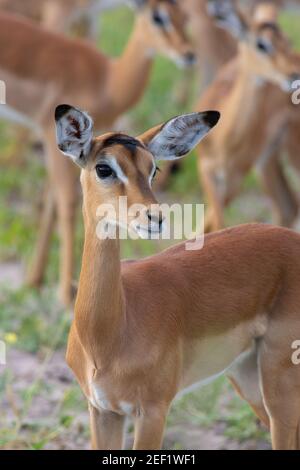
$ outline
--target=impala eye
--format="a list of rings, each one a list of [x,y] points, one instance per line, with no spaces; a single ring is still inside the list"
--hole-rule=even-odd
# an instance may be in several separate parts
[[[170,19],[167,13],[168,12],[166,12],[155,10],[153,13],[152,18],[155,25],[160,27],[162,28],[166,28],[168,27],[170,23]]]
[[[154,180],[157,175],[158,174],[156,173],[161,171],[159,167],[156,167],[152,177],[152,180]]]
[[[153,22],[157,25],[162,27],[163,25],[164,27],[164,21],[162,17],[159,13],[158,11],[154,11],[153,16]]]
[[[101,179],[106,179],[112,177],[116,177],[116,175],[109,165],[105,164],[100,164],[96,166],[96,170],[97,176]]]
[[[256,45],[257,49],[261,52],[265,54],[271,54],[272,52],[272,45],[268,42],[261,39],[258,39]]]

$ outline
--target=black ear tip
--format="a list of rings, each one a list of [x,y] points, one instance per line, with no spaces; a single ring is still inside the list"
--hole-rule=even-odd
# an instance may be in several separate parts
[[[72,106],[65,104],[60,104],[62,105],[58,105],[55,110],[55,120],[57,121],[60,119],[72,109]]]
[[[212,128],[217,124],[221,116],[221,114],[217,111],[207,111],[205,114],[204,120],[209,127]]]

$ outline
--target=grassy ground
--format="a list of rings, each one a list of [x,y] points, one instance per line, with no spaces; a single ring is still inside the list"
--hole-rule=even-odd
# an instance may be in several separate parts
[[[0,366],[0,447],[33,449],[54,448],[86,448],[88,444],[88,429],[86,404],[77,385],[64,363],[63,357],[67,334],[72,314],[60,307],[56,299],[56,288],[58,257],[58,241],[56,236],[53,241],[47,278],[47,286],[40,292],[34,292],[22,287],[22,269],[29,261],[34,245],[44,174],[44,168],[41,156],[26,148],[16,166],[9,157],[15,152],[13,130],[2,122],[0,128],[1,161],[0,184],[0,283],[0,339],[4,339],[8,346],[8,362],[6,367]],[[185,397],[174,404],[169,417],[165,446],[171,448],[251,448],[268,446],[268,439],[247,405],[234,395],[230,387],[222,378],[215,383]],[[175,98],[179,82],[183,73],[166,59],[157,58],[149,87],[143,99],[129,115],[127,121],[133,133],[137,133],[182,111]],[[232,224],[252,220],[269,220],[269,206],[261,194],[254,175],[250,174],[245,183],[245,194],[227,212],[227,223]],[[121,9],[107,14],[103,18],[100,45],[110,55],[119,55],[132,26],[133,18],[129,10]],[[185,160],[183,171],[173,181],[167,197],[174,202],[189,200],[200,202],[202,197],[197,177],[195,155]],[[155,252],[162,247],[159,243],[138,241],[123,243],[123,257],[137,257]],[[282,21],[287,30],[297,37],[298,19],[284,16]],[[82,225],[79,221],[77,232],[77,250],[78,270],[82,243]]]

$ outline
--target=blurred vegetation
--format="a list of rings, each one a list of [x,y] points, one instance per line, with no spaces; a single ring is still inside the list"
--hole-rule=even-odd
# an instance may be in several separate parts
[[[35,242],[39,210],[45,173],[42,156],[29,148],[22,150],[22,155],[15,155],[14,134],[10,126],[1,122],[0,129],[1,161],[0,184],[0,262],[12,262],[21,260],[24,265],[28,264]],[[24,288],[15,290],[13,285],[0,287],[0,338],[7,338],[10,348],[34,354],[47,361],[53,352],[65,347],[70,320],[70,313],[62,309],[56,300],[56,286],[58,262],[58,241],[56,235],[53,241],[47,278],[47,286],[37,293]],[[42,449],[75,429],[86,440],[88,435],[87,427],[76,422],[76,415],[87,407],[76,384],[70,383],[48,421],[37,419],[28,421],[26,417],[34,400],[41,395],[46,396],[53,392],[47,383],[47,376],[43,376],[43,369],[37,372],[36,380],[26,389],[14,390],[15,378],[8,366],[0,375],[0,405],[4,403],[14,411],[14,420],[8,419],[5,412],[0,415],[0,446],[34,449]],[[214,383],[175,402],[168,420],[168,425],[193,423],[209,428],[218,423],[225,423],[224,432],[228,437],[241,441],[248,439],[265,439],[266,435],[247,405],[229,391],[229,387],[223,378]],[[149,86],[141,102],[128,115],[128,130],[136,134],[183,111],[176,99],[178,85],[184,74],[165,58],[160,57],[156,59]],[[99,46],[110,55],[116,56],[121,53],[132,28],[134,14],[125,7],[104,14],[101,23]],[[197,174],[195,154],[184,160],[182,171],[174,177],[166,198],[172,201],[203,201]],[[245,182],[245,192],[257,196],[257,204],[237,201],[226,211],[228,225],[251,220],[249,214],[258,220],[268,220],[268,207],[261,203],[260,193],[255,176],[252,172]],[[137,257],[154,253],[165,245],[156,242],[128,241],[122,247],[124,257]],[[299,18],[286,13],[282,18],[282,25],[300,49]],[[82,223],[80,213],[77,229],[77,258],[79,267],[82,242]],[[195,100],[195,89],[191,94],[189,110]],[[222,403],[223,394],[229,394],[229,403]]]

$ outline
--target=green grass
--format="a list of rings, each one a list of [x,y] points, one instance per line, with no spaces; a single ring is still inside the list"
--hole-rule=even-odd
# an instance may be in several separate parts
[[[0,182],[0,261],[21,260],[27,264],[34,246],[45,171],[42,159],[28,148],[17,165],[12,162],[10,157],[15,151],[13,130],[8,125],[1,123],[0,128],[1,163]],[[56,235],[53,240],[47,277],[47,287],[39,293],[25,289],[15,290],[0,288],[0,339],[13,333],[15,340],[9,347],[46,359],[51,352],[65,348],[67,334],[71,318],[70,313],[61,308],[56,298],[56,285],[58,266],[58,240]],[[13,420],[6,421],[5,414],[0,414],[0,447],[6,445],[18,448],[41,449],[64,438],[71,432],[88,439],[88,429],[75,421],[79,410],[84,411],[86,406],[78,386],[71,383],[57,404],[49,420],[29,420],[27,415],[37,398],[54,393],[44,376],[37,371],[35,380],[28,389],[14,390],[15,379],[8,367],[0,372],[0,406],[13,407],[12,390],[17,403]],[[222,397],[228,393],[228,384],[221,379],[201,390],[191,394],[174,403],[168,421],[169,426],[179,423],[190,423],[211,428],[217,423],[225,423],[226,436],[238,440],[266,438],[248,406],[236,397],[224,407]],[[155,61],[148,89],[140,102],[129,114],[130,131],[134,135],[190,108],[183,109],[175,99],[178,85],[184,74],[165,58],[159,57]],[[130,33],[133,22],[133,13],[128,9],[123,8],[105,14],[102,21],[100,46],[108,55],[119,56]],[[183,170],[173,178],[167,198],[173,201],[203,201],[197,175],[196,158],[195,153],[183,162]],[[122,247],[123,256],[129,258],[149,255],[163,248],[163,243],[138,241],[125,242]],[[300,47],[299,18],[291,15],[283,15],[282,24],[297,46]],[[238,204],[234,204],[226,213],[227,222],[232,224],[247,218]],[[82,243],[82,229],[81,212],[77,229],[77,271],[79,266]],[[244,192],[256,192],[259,187],[253,173],[246,178]],[[266,217],[264,211],[259,216]]]

